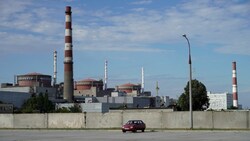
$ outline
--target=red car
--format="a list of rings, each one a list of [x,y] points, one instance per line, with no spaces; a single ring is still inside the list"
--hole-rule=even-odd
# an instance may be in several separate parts
[[[122,132],[130,131],[135,132],[138,130],[141,130],[143,133],[146,127],[146,124],[141,120],[129,120],[127,123],[122,126]]]

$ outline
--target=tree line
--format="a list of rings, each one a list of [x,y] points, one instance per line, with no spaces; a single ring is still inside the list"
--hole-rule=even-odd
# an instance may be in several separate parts
[[[50,101],[48,97],[48,93],[42,94],[44,93],[39,93],[39,95],[34,94],[26,101],[24,103],[21,108],[22,109],[17,110],[16,113],[78,113],[82,111],[81,108],[75,105],[73,107],[65,108],[66,107],[55,109],[55,105]]]

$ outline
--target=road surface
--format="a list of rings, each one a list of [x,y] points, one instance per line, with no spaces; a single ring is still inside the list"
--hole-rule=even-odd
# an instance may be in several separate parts
[[[147,130],[143,133],[143,132],[132,133],[132,132],[123,133],[119,130],[5,130],[1,129],[0,132],[0,141],[153,141],[151,140],[160,141],[250,141],[250,131],[208,131],[200,130],[202,131],[196,130],[192,131],[178,130],[151,131]]]

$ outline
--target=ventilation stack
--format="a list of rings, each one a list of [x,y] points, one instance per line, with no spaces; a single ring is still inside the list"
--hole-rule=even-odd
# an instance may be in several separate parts
[[[233,100],[233,106],[237,108],[238,108],[238,98],[237,83],[237,79],[236,66],[236,62],[232,62],[232,86]]]
[[[73,102],[73,66],[73,59],[72,46],[73,48],[72,41],[72,29],[71,24],[72,26],[71,17],[71,8],[70,6],[66,6],[65,17],[65,49],[64,68],[64,85],[63,98],[69,102]]]
[[[53,56],[54,56],[53,69],[54,67],[53,78],[53,86],[55,86],[57,82],[56,83],[57,79],[57,51],[54,51]]]
[[[104,90],[107,90],[107,79],[108,81],[107,68],[108,62],[109,61],[105,60],[105,65],[104,72],[105,70],[104,77]]]
[[[141,89],[141,93],[144,93],[145,82],[144,79],[144,68],[142,66],[141,74],[142,72],[141,76],[142,74],[142,80]]]

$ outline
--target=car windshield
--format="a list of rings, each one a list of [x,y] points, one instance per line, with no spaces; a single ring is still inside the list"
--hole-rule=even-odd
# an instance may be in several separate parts
[[[128,120],[127,124],[141,124],[143,122],[141,121],[134,120],[132,121],[133,120],[129,121]]]

